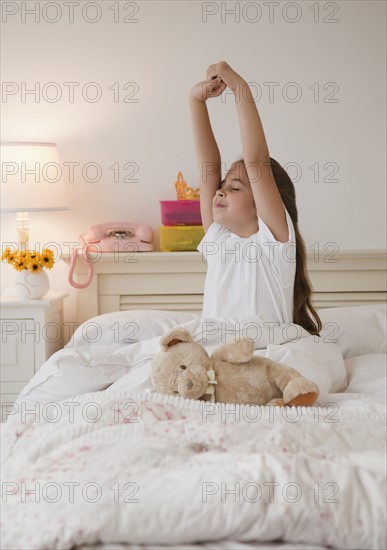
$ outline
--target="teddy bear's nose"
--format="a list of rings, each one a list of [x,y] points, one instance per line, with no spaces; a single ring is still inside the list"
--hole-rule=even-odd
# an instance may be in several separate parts
[[[188,380],[186,383],[186,388],[187,390],[191,390],[193,386],[193,382],[192,380]]]

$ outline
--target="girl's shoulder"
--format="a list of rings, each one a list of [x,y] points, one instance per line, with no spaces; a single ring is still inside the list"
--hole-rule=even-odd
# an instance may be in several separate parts
[[[203,238],[199,244],[197,248],[205,257],[211,248],[213,249],[216,248],[216,245],[225,239],[231,234],[230,230],[221,225],[216,222],[213,222],[208,229]]]
[[[205,241],[206,240],[216,240],[223,236],[225,236],[231,234],[230,230],[216,222],[213,222],[208,229],[204,236]]]
[[[288,239],[286,242],[278,241],[274,236],[269,228],[262,219],[258,217],[259,230],[256,234],[256,239],[260,242],[267,243],[271,243],[275,244],[281,248],[287,246],[291,245],[295,246],[296,241],[296,237],[293,222],[288,212],[285,207],[285,213],[287,222],[288,230]]]

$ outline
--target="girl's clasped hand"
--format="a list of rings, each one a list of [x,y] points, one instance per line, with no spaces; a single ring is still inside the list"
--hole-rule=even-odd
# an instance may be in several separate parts
[[[207,79],[196,84],[191,91],[191,96],[201,101],[205,102],[207,99],[217,97],[221,95],[227,87],[235,92],[238,83],[243,82],[243,78],[230,67],[226,62],[223,61],[209,66],[207,70]]]

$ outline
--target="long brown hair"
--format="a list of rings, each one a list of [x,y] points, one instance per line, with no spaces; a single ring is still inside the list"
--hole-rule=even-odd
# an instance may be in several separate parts
[[[284,168],[274,159],[270,157],[270,162],[273,175],[284,205],[292,220],[295,232],[296,242],[296,269],[294,286],[293,305],[293,322],[301,326],[312,335],[319,335],[322,328],[322,323],[318,314],[313,306],[311,297],[313,288],[308,276],[307,267],[306,249],[305,244],[298,227],[298,212],[296,204],[296,194],[294,185]],[[243,163],[245,170],[244,159],[239,159],[233,164]]]

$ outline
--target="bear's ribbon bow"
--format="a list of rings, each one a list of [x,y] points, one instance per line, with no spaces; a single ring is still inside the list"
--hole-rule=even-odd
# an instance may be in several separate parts
[[[211,402],[215,402],[215,384],[217,384],[217,382],[215,378],[215,371],[212,369],[207,371],[208,383],[208,387],[205,393],[207,396],[207,394],[211,396],[210,401]]]

